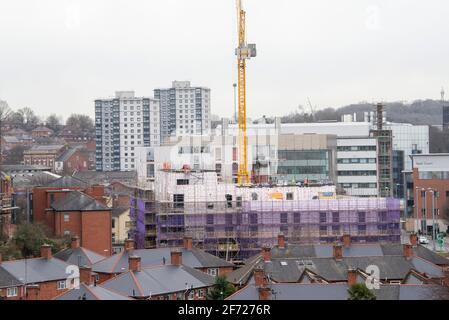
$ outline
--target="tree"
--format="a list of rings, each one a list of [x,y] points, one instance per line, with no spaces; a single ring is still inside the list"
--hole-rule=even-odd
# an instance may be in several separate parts
[[[1,139],[3,131],[2,131],[4,124],[9,120],[9,116],[10,118],[12,112],[7,103],[3,101],[0,101],[0,164],[2,163],[3,157],[2,150]]]
[[[27,146],[22,145],[18,145],[9,150],[5,156],[4,164],[10,164],[8,165],[20,164],[23,160],[24,151],[28,150],[30,148]]]
[[[30,131],[34,129],[38,126],[40,121],[39,117],[35,114],[33,110],[27,107],[20,109],[17,112],[22,115],[23,119],[23,124],[22,129],[27,130],[25,131]]]
[[[52,114],[46,118],[46,126],[51,129],[56,133],[61,129],[61,118],[54,114]]]
[[[90,117],[86,115],[78,114],[73,114],[67,119],[66,124],[66,126],[70,128],[73,131],[79,134],[82,133],[89,132],[93,132],[95,129],[93,120]]]
[[[376,300],[377,298],[375,294],[370,290],[366,287],[366,285],[362,283],[357,283],[359,284],[355,284],[348,289],[348,292],[349,296],[348,300]]]
[[[225,277],[217,277],[214,285],[212,289],[208,294],[207,297],[208,300],[223,300],[233,294],[236,290],[236,288],[231,283],[227,281]]]
[[[15,244],[21,252],[23,257],[36,256],[40,256],[40,247],[46,243],[47,238],[46,233],[46,229],[44,225],[37,223],[33,224],[29,223],[24,223],[18,227],[14,235],[13,240]]]

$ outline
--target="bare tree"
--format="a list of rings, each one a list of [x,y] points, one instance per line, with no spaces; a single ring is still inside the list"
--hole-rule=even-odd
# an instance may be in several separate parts
[[[12,110],[11,110],[6,102],[1,102],[0,100],[0,166],[1,166],[3,158],[3,149],[2,145],[3,131],[3,127],[11,115],[12,114]]]

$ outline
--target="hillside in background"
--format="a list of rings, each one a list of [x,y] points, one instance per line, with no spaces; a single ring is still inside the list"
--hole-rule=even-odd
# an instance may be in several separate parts
[[[419,125],[442,125],[442,105],[440,101],[430,100],[417,100],[410,104],[406,104],[402,102],[385,103],[385,109],[387,113],[387,120],[393,122],[401,122]],[[367,111],[375,111],[375,105],[368,103],[358,103],[335,109],[331,108],[322,109],[315,112],[315,121],[340,121],[343,114],[352,114],[357,113],[357,120],[359,121],[363,120],[363,114]],[[312,122],[313,120],[309,113],[301,111],[305,108],[300,107],[299,111],[294,112],[281,118],[283,123],[304,122]]]

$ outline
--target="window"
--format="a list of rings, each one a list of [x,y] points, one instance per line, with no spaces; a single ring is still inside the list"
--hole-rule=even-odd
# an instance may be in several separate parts
[[[13,287],[11,288],[7,288],[7,297],[16,297],[18,294],[18,289],[17,287]]]
[[[286,200],[293,200],[293,193],[290,192],[286,194]]]
[[[116,220],[114,217],[112,220],[112,228],[115,228],[115,224]]]
[[[257,201],[258,199],[258,194],[256,193],[252,193],[252,199],[253,201]]]
[[[289,223],[288,222],[288,214],[283,212],[280,215],[280,223],[285,224]]]
[[[209,268],[207,271],[207,273],[211,276],[212,276],[216,277],[218,274],[218,269],[216,268]]]
[[[365,223],[366,219],[366,217],[365,212],[360,212],[358,213],[359,223]]]
[[[70,220],[70,215],[68,214],[64,214],[64,222],[69,222]]]
[[[292,221],[296,224],[300,224],[301,222],[301,216],[300,212],[295,212],[293,217],[294,221]]]
[[[446,191],[446,197],[449,198],[449,191]]]
[[[326,223],[327,221],[327,216],[326,212],[320,212],[320,223]]]
[[[57,285],[57,289],[59,290],[63,290],[66,289],[66,281],[58,281]]]
[[[239,195],[236,199],[236,207],[242,207],[242,197],[240,196]]]
[[[177,185],[189,185],[189,180],[187,179],[178,179],[177,181]]]
[[[194,290],[191,290],[188,295],[188,300],[194,300]]]
[[[175,194],[173,195],[174,203],[174,207],[177,208],[184,208],[184,194]]]
[[[198,297],[199,299],[203,299],[205,296],[205,294],[204,289],[199,289],[198,292]]]
[[[333,212],[332,215],[332,222],[335,223],[339,223],[340,221],[339,216],[339,212]]]

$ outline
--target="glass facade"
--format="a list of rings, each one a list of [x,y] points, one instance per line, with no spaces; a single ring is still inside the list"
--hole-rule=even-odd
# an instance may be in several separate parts
[[[302,182],[307,179],[313,182],[328,181],[332,180],[329,174],[330,168],[330,161],[329,150],[278,150],[278,175],[280,175],[284,181],[289,181]]]

